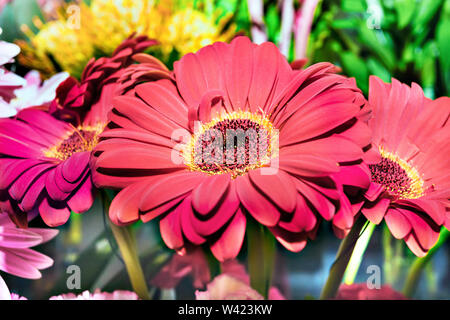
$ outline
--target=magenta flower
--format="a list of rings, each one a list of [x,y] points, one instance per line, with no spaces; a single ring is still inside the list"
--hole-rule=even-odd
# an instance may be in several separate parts
[[[175,288],[184,277],[191,275],[193,282],[193,286],[196,288],[203,288],[210,280],[210,274],[208,262],[201,248],[197,248],[191,252],[183,255],[175,254],[171,257],[170,261],[163,266],[162,268],[152,280],[152,285],[161,288],[168,289]]]
[[[68,78],[57,88],[57,96],[50,106],[50,114],[43,111],[31,109],[21,111],[14,119],[3,119],[0,128],[0,190],[0,209],[7,212],[16,220],[25,218],[27,212],[38,211],[46,224],[53,227],[64,224],[69,218],[71,211],[82,214],[93,205],[95,189],[92,182],[89,165],[91,151],[98,141],[98,136],[103,130],[107,121],[106,117],[111,108],[111,100],[117,87],[115,82],[127,66],[133,63],[131,56],[143,50],[154,42],[145,37],[131,37],[116,49],[112,57],[90,61],[83,73],[82,82],[78,83],[72,78]]]
[[[103,126],[93,127],[75,127],[65,122],[56,119],[43,111],[27,109],[19,113],[15,119],[3,119],[0,128],[0,170],[2,174],[0,181],[0,208],[17,218],[24,217],[24,213],[37,210],[46,224],[53,227],[64,224],[69,218],[71,211],[78,213],[86,212],[91,206],[94,200],[94,188],[91,180],[89,168],[90,151],[97,141],[98,133],[103,130]]]
[[[46,242],[52,239],[58,234],[58,230],[36,228],[20,229],[14,225],[6,214],[0,214],[0,270],[22,278],[33,279],[37,279],[41,278],[41,274],[39,270],[45,269],[53,265],[52,259],[30,248]]]

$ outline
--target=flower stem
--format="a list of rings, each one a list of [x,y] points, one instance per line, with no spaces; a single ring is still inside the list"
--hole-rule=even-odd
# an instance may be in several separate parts
[[[247,231],[248,253],[248,266],[250,277],[250,283],[251,287],[258,291],[267,300],[271,283],[274,266],[275,248],[275,241],[273,235],[269,232],[261,224],[251,223],[249,220]]]
[[[353,252],[355,246],[363,228],[367,221],[363,214],[357,219],[349,233],[342,241],[338,250],[335,261],[331,267],[327,280],[322,290],[320,297],[321,300],[331,299],[335,297],[343,278],[344,274]]]
[[[110,222],[111,229],[116,240],[122,255],[129,277],[133,289],[140,298],[146,300],[150,300],[150,297],[146,282],[137,252],[136,242],[132,231],[129,226],[120,227],[115,225],[114,223]]]
[[[372,236],[376,226],[375,224],[369,222],[367,226],[357,241],[352,254],[344,275],[344,284],[352,284],[356,277],[362,261],[362,259]]]
[[[426,256],[420,258],[416,258],[409,270],[405,283],[403,290],[404,295],[409,298],[413,297],[419,283],[420,277],[427,264],[431,261],[432,258],[442,245],[446,242],[450,235],[450,230],[449,232],[444,226],[441,231],[440,236],[438,241],[434,247],[430,249]]]
[[[122,256],[134,292],[143,300],[151,300],[149,292],[143,272],[139,259],[136,242],[133,231],[130,226],[118,226],[108,219],[113,235],[117,243]],[[102,202],[103,204],[104,214],[107,214],[112,197],[108,194],[108,190],[102,190],[101,195]]]

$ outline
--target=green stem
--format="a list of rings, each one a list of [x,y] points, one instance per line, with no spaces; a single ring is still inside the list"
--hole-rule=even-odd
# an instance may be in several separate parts
[[[134,235],[130,227],[126,226],[124,227],[116,226],[114,223],[110,222],[111,229],[116,240],[123,258],[129,277],[133,289],[140,298],[146,300],[150,300],[150,297],[146,282],[137,252],[137,248],[135,240]]]
[[[441,231],[440,236],[438,241],[434,247],[430,249],[426,256],[420,258],[416,258],[409,270],[403,290],[403,294],[407,297],[412,298],[417,288],[422,273],[424,269],[429,262],[442,245],[446,242],[450,235],[450,230],[449,232],[444,226]]]
[[[134,233],[130,226],[118,226],[116,225],[108,219],[113,235],[117,243],[125,264],[126,268],[133,290],[141,299],[150,300],[149,292],[139,259]],[[106,215],[108,211],[110,202],[110,197],[106,190],[101,194]]]
[[[369,222],[368,226],[365,229],[357,241],[352,254],[344,275],[344,284],[351,284],[354,282],[358,272],[365,252],[375,229],[376,225]]]
[[[247,231],[248,255],[248,266],[250,277],[250,283],[251,287],[258,291],[267,300],[271,283],[274,266],[275,250],[275,241],[273,235],[269,232],[262,225],[250,222],[249,220]]]
[[[338,250],[335,261],[331,267],[327,280],[322,290],[320,297],[321,300],[331,299],[335,297],[343,278],[346,269],[354,249],[354,248],[363,228],[367,221],[363,215],[359,215],[361,216],[357,219],[349,233],[342,241]]]

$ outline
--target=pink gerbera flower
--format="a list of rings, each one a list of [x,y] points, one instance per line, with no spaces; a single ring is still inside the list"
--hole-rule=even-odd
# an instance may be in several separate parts
[[[382,158],[378,163],[369,165],[373,182],[365,195],[366,201],[361,211],[371,222],[378,224],[384,219],[393,236],[405,240],[409,248],[418,256],[423,256],[436,242],[439,236],[440,226],[444,224],[450,228],[445,207],[449,207],[450,189],[450,125],[449,121],[450,111],[450,98],[443,97],[433,101],[425,97],[421,88],[415,83],[410,87],[394,79],[391,84],[386,84],[376,77],[370,77],[369,103],[373,109],[369,125],[373,132],[373,143]]]
[[[151,283],[158,288],[169,289],[175,288],[184,277],[191,275],[193,282],[193,286],[196,288],[203,288],[210,280],[210,274],[208,262],[201,248],[197,248],[188,254],[182,255],[175,254],[171,258],[169,262],[165,264],[162,268],[152,280]]]
[[[57,96],[50,108],[50,114],[39,110],[24,110],[13,119],[3,119],[0,128],[0,198],[0,208],[13,216],[15,220],[26,219],[25,213],[34,210],[38,210],[45,223],[50,226],[59,226],[67,221],[71,212],[81,213],[86,211],[92,206],[94,199],[94,191],[89,166],[91,151],[98,141],[98,136],[103,130],[107,121],[107,114],[111,108],[111,98],[117,88],[116,81],[126,67],[133,63],[131,56],[156,42],[144,37],[126,39],[123,44],[117,48],[112,57],[91,61],[84,71],[81,84],[72,78],[67,78],[57,90]]]
[[[41,274],[39,270],[48,268],[54,264],[52,259],[30,248],[36,246],[51,240],[58,234],[58,230],[36,228],[20,229],[15,226],[10,220],[7,214],[0,214],[0,270],[22,278],[33,279],[37,279],[41,278]]]
[[[197,300],[262,300],[265,298],[254,289],[250,287],[250,279],[245,270],[245,267],[240,264],[235,260],[230,260],[222,264],[222,274],[214,278],[212,282],[207,285],[207,291],[201,291],[197,290],[195,293]],[[268,294],[268,300],[285,300],[285,298],[276,287],[270,287]]]
[[[72,293],[57,295],[52,297],[48,300],[140,300],[136,293],[130,291],[120,290],[113,291],[112,293],[102,292],[98,289],[92,293],[85,291],[78,295]]]
[[[251,217],[268,228],[285,247],[293,251],[302,250],[322,219],[331,220],[337,228],[347,230],[353,224],[353,213],[350,207],[343,204],[344,198],[333,175],[344,168],[350,173],[347,181],[351,186],[353,177],[359,180],[354,185],[369,184],[369,173],[351,174],[363,157],[363,148],[370,143],[367,126],[356,118],[364,101],[353,80],[334,74],[335,67],[327,63],[316,64],[304,70],[293,70],[275,46],[270,43],[255,46],[247,37],[238,37],[229,44],[217,43],[185,56],[174,65],[174,81],[164,79],[149,83],[138,83],[126,94],[115,98],[108,131],[103,133],[94,153],[94,181],[98,186],[124,189],[114,198],[110,208],[110,217],[114,223],[122,225],[141,220],[146,222],[159,217],[162,237],[169,248],[184,252],[188,243],[198,245],[208,242],[215,257],[222,261],[237,256],[243,242],[247,219]],[[229,132],[232,140],[225,139]]]

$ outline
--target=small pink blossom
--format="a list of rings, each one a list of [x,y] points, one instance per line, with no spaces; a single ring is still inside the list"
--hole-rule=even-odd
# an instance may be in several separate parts
[[[222,264],[223,273],[215,278],[212,282],[207,285],[207,291],[202,291],[196,290],[196,300],[264,300],[264,297],[249,285],[250,281],[248,274],[246,272],[244,266],[233,260]],[[276,287],[272,287],[269,291],[269,300],[285,300],[285,298]]]
[[[47,256],[40,253],[30,248],[48,241],[55,237],[58,233],[58,230],[50,229],[33,228],[23,229],[17,228],[10,220],[7,214],[0,213],[0,270],[22,278],[33,279],[37,279],[41,278],[41,274],[39,270],[48,268],[53,265],[53,260]]]
[[[102,292],[98,289],[91,293],[87,290],[78,295],[71,293],[63,294],[56,296],[51,297],[49,300],[139,300],[139,299],[136,293],[130,291],[120,290],[113,291],[112,293]]]

